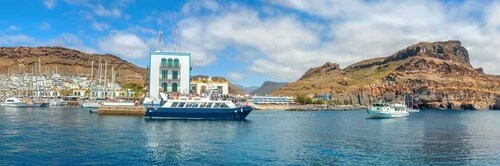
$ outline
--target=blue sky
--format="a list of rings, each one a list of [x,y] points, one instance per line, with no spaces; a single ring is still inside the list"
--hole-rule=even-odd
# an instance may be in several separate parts
[[[295,81],[309,68],[321,65],[329,61],[338,63],[343,67],[364,59],[389,55],[407,46],[423,41],[461,40],[463,46],[469,50],[471,62],[474,67],[483,67],[487,73],[499,75],[500,71],[500,26],[500,1],[428,1],[424,0],[406,1],[378,0],[316,0],[312,1],[290,0],[223,1],[211,0],[198,1],[154,0],[141,1],[127,0],[96,1],[84,0],[2,0],[0,4],[0,46],[63,46],[91,53],[111,53],[143,67],[147,66],[149,50],[157,50],[157,32],[160,27],[164,32],[164,41],[163,50],[191,52],[193,57],[193,74],[200,74],[226,77],[234,83],[246,85],[259,85],[265,80],[282,81]]]

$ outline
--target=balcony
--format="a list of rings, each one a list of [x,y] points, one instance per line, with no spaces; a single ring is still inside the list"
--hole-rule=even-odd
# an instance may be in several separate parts
[[[176,81],[180,80],[181,77],[180,76],[174,77],[172,76],[174,75],[169,75],[166,77],[161,77],[160,75],[160,81]]]
[[[174,64],[172,65],[162,65],[161,64],[160,69],[180,69],[181,65],[179,64]]]

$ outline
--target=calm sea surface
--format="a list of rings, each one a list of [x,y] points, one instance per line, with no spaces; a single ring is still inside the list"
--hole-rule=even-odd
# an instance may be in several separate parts
[[[89,114],[88,109],[72,108],[0,108],[0,165],[73,165],[77,164],[98,165],[324,165],[328,164],[343,165],[446,165],[500,165],[500,111],[475,112],[471,111],[434,111],[430,110],[412,114],[408,118],[378,120],[366,119],[367,115],[364,111],[342,112],[295,112],[273,111],[253,111],[244,122],[228,121],[149,120],[142,117],[124,116],[101,116],[94,114]]]

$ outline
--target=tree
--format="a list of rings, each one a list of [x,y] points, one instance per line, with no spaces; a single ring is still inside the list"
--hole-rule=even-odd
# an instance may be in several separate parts
[[[131,90],[133,93],[134,100],[136,100],[142,97],[144,92],[143,89],[144,87],[140,85],[136,84],[128,84],[123,88]]]

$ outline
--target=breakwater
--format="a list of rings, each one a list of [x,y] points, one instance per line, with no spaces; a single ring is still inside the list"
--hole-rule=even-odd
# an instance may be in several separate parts
[[[297,105],[299,106],[294,106],[284,110],[287,111],[351,111],[367,109],[367,107],[366,106],[356,105],[338,105],[334,106],[320,105]]]

